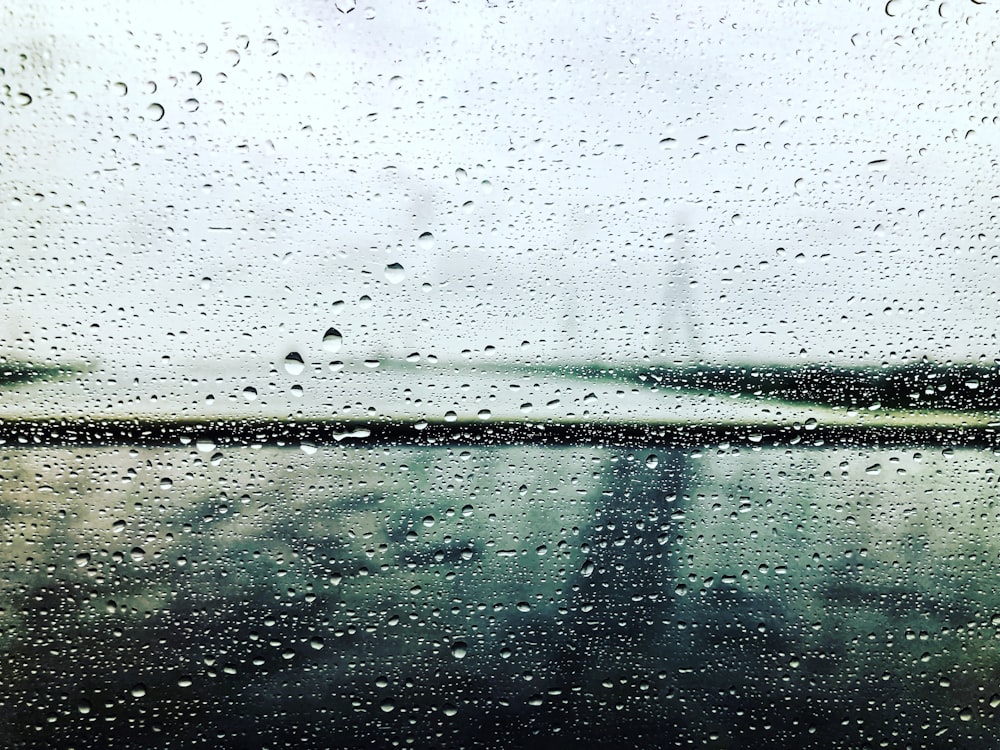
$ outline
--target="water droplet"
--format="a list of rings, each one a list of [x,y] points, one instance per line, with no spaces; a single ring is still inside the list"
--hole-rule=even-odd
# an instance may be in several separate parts
[[[452,644],[451,652],[454,658],[461,659],[467,655],[468,648],[466,643],[462,641],[457,641]]]
[[[442,708],[444,715],[449,717],[454,716],[458,713],[458,709],[453,704],[447,703]]]
[[[255,401],[258,397],[258,393],[255,387],[247,386],[249,387],[244,388],[243,393],[244,399],[249,402]]]
[[[866,474],[871,475],[876,475],[880,474],[881,470],[881,465],[877,463],[866,468]]]
[[[130,552],[130,556],[132,560],[137,562],[142,560],[145,556],[145,552],[142,548],[138,547],[134,547]]]
[[[485,421],[491,419],[493,413],[488,409],[481,409],[477,414],[478,418]]]
[[[346,14],[351,12],[355,10],[356,6],[355,0],[337,0],[335,7],[341,12]]]
[[[331,327],[325,333],[322,341],[324,350],[333,353],[339,351],[342,345],[342,334],[336,329]]]
[[[293,351],[286,355],[284,362],[284,367],[287,373],[294,376],[301,374],[304,371],[305,367],[304,361],[299,353]]]
[[[522,601],[517,603],[516,607],[518,611],[523,612],[529,612],[531,608],[530,603]]]
[[[237,50],[233,49],[229,49],[225,54],[225,56],[231,66],[234,67],[238,65],[241,59],[240,55]]]
[[[130,692],[133,697],[142,697],[146,695],[146,686],[140,682],[131,688]]]
[[[147,115],[149,119],[155,122],[163,119],[165,112],[163,106],[157,103],[152,103],[147,108]]]
[[[380,704],[380,708],[382,711],[387,713],[392,712],[395,708],[395,704],[393,700],[388,698],[382,700]]]
[[[320,650],[325,646],[324,642],[322,638],[317,636],[310,639],[310,646],[315,650]]]
[[[660,139],[659,143],[660,147],[668,150],[676,148],[677,143],[676,139],[671,137]]]
[[[90,560],[90,553],[79,553],[75,558],[75,562],[78,567],[84,567],[89,564]]]
[[[89,700],[85,699],[80,699],[77,703],[77,709],[80,714],[89,714],[92,708],[92,705]]]
[[[392,284],[400,284],[406,277],[406,273],[404,267],[398,263],[392,263],[385,266],[385,276],[388,282]]]
[[[648,468],[652,469],[658,467],[658,457],[654,454],[650,454],[646,459],[645,463]]]
[[[128,90],[127,85],[123,82],[115,82],[112,87],[114,92],[120,96],[125,96]]]
[[[189,98],[185,100],[183,105],[185,110],[188,112],[195,112],[200,108],[200,103],[197,99],[193,98]]]
[[[277,54],[279,50],[279,44],[274,38],[266,38],[261,45],[264,53],[269,56],[273,56]]]
[[[581,575],[585,577],[590,577],[593,573],[595,569],[595,565],[592,561],[588,559],[584,563],[581,569]]]
[[[112,529],[113,533],[117,534],[123,532],[126,527],[126,522],[120,519],[113,522]]]
[[[16,97],[16,103],[20,106],[27,106],[32,103],[33,99],[30,95],[24,92],[19,92]]]
[[[435,242],[435,238],[431,232],[424,232],[418,236],[418,245],[421,250],[429,250],[433,249]]]

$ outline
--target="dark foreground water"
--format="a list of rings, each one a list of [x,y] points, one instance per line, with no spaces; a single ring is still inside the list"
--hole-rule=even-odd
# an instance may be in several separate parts
[[[680,451],[579,448],[420,448],[218,449],[206,445],[183,448],[6,449],[1,457],[0,742],[4,747],[114,748],[137,747],[545,747],[999,747],[1000,667],[1000,519],[995,456],[988,450],[711,448]]]

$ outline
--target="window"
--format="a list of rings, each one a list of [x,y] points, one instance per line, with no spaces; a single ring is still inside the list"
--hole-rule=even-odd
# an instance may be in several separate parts
[[[0,644],[0,738],[4,747],[919,747],[996,745],[1000,618],[996,586],[998,364],[995,280],[996,8],[976,2],[780,3],[397,3],[303,0],[161,4],[51,3],[0,2],[2,244],[0,410]]]

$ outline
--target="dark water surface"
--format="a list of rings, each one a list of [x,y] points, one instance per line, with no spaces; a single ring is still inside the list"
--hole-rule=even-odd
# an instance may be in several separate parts
[[[4,747],[120,748],[173,747],[987,747],[1000,746],[1000,621],[997,459],[989,449],[908,448],[628,450],[581,447],[399,447],[225,448],[192,445],[186,448],[6,448],[0,459],[2,591],[0,595],[0,738]]]

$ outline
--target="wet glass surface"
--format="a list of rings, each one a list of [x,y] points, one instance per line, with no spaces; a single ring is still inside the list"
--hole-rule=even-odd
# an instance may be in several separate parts
[[[183,448],[6,448],[0,459],[0,490],[3,495],[1,732],[10,747],[286,747],[529,747],[700,746],[991,746],[1000,698],[1000,598],[991,582],[1000,549],[995,455],[987,450],[908,448],[795,449],[712,446],[691,450],[627,450],[591,447],[394,447],[220,448],[194,445]]]

